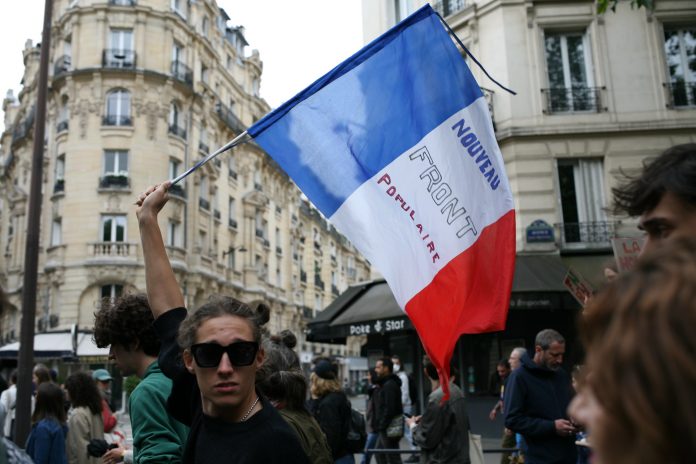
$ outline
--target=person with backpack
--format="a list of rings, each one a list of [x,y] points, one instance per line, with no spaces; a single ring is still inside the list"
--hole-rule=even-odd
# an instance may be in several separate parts
[[[328,359],[321,359],[316,364],[310,376],[310,392],[313,400],[310,404],[311,411],[327,438],[335,464],[354,464],[354,457],[349,451],[347,445],[347,439],[350,427],[351,417],[351,408],[350,401],[342,390],[337,378],[337,369]]]

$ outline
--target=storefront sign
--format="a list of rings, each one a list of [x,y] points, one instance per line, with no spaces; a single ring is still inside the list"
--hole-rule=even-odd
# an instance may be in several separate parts
[[[407,319],[382,319],[380,320],[372,321],[363,323],[353,324],[349,326],[349,335],[363,335],[376,334],[403,330],[410,327],[410,325],[407,326]]]
[[[513,295],[510,300],[510,309],[553,309],[558,307],[558,301],[554,301],[550,296],[539,296]],[[557,300],[557,298],[553,299]]]
[[[555,241],[554,234],[554,230],[552,226],[543,220],[534,220],[526,229],[526,243],[547,243]]]
[[[617,238],[619,237],[611,239],[614,254],[619,272],[624,272],[633,268],[639,257],[642,251],[644,243],[644,237],[630,238]]]

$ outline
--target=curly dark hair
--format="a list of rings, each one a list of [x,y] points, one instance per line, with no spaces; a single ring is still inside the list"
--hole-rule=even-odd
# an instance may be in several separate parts
[[[145,294],[128,294],[116,299],[113,303],[107,298],[103,300],[101,308],[95,315],[94,339],[97,346],[103,348],[113,344],[120,345],[129,350],[137,349],[142,351],[149,356],[158,356],[160,349],[160,341],[153,329],[154,319]]]
[[[231,297],[220,295],[213,295],[207,303],[203,304],[198,310],[190,312],[180,326],[178,336],[178,341],[181,348],[185,350],[190,348],[196,342],[196,332],[203,322],[209,319],[229,315],[236,316],[246,320],[250,323],[254,336],[254,340],[260,344],[263,332],[263,326],[270,320],[270,307],[263,302],[257,301],[247,304]]]
[[[90,374],[83,371],[79,371],[70,375],[66,380],[65,387],[68,392],[72,406],[75,407],[88,407],[93,414],[101,414],[102,408],[102,398],[95,381]]]
[[[671,192],[686,204],[696,208],[696,144],[691,143],[674,146],[663,152],[660,156],[644,161],[642,173],[637,177],[625,176],[625,184],[612,189],[614,197],[613,209],[615,213],[631,216],[638,216],[655,208],[666,192]]]

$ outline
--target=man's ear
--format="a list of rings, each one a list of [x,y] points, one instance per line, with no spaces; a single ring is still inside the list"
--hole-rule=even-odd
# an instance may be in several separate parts
[[[191,374],[195,374],[194,369],[194,360],[190,350],[189,349],[185,349],[182,354],[183,361],[186,368]]]

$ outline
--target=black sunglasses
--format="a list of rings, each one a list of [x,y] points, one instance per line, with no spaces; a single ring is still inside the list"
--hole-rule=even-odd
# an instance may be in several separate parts
[[[260,346],[257,342],[242,341],[229,344],[231,345],[224,346],[214,343],[201,343],[192,345],[190,349],[193,356],[198,366],[204,368],[218,367],[222,357],[223,353],[227,353],[229,359],[232,365],[237,367],[248,366],[252,364]]]

